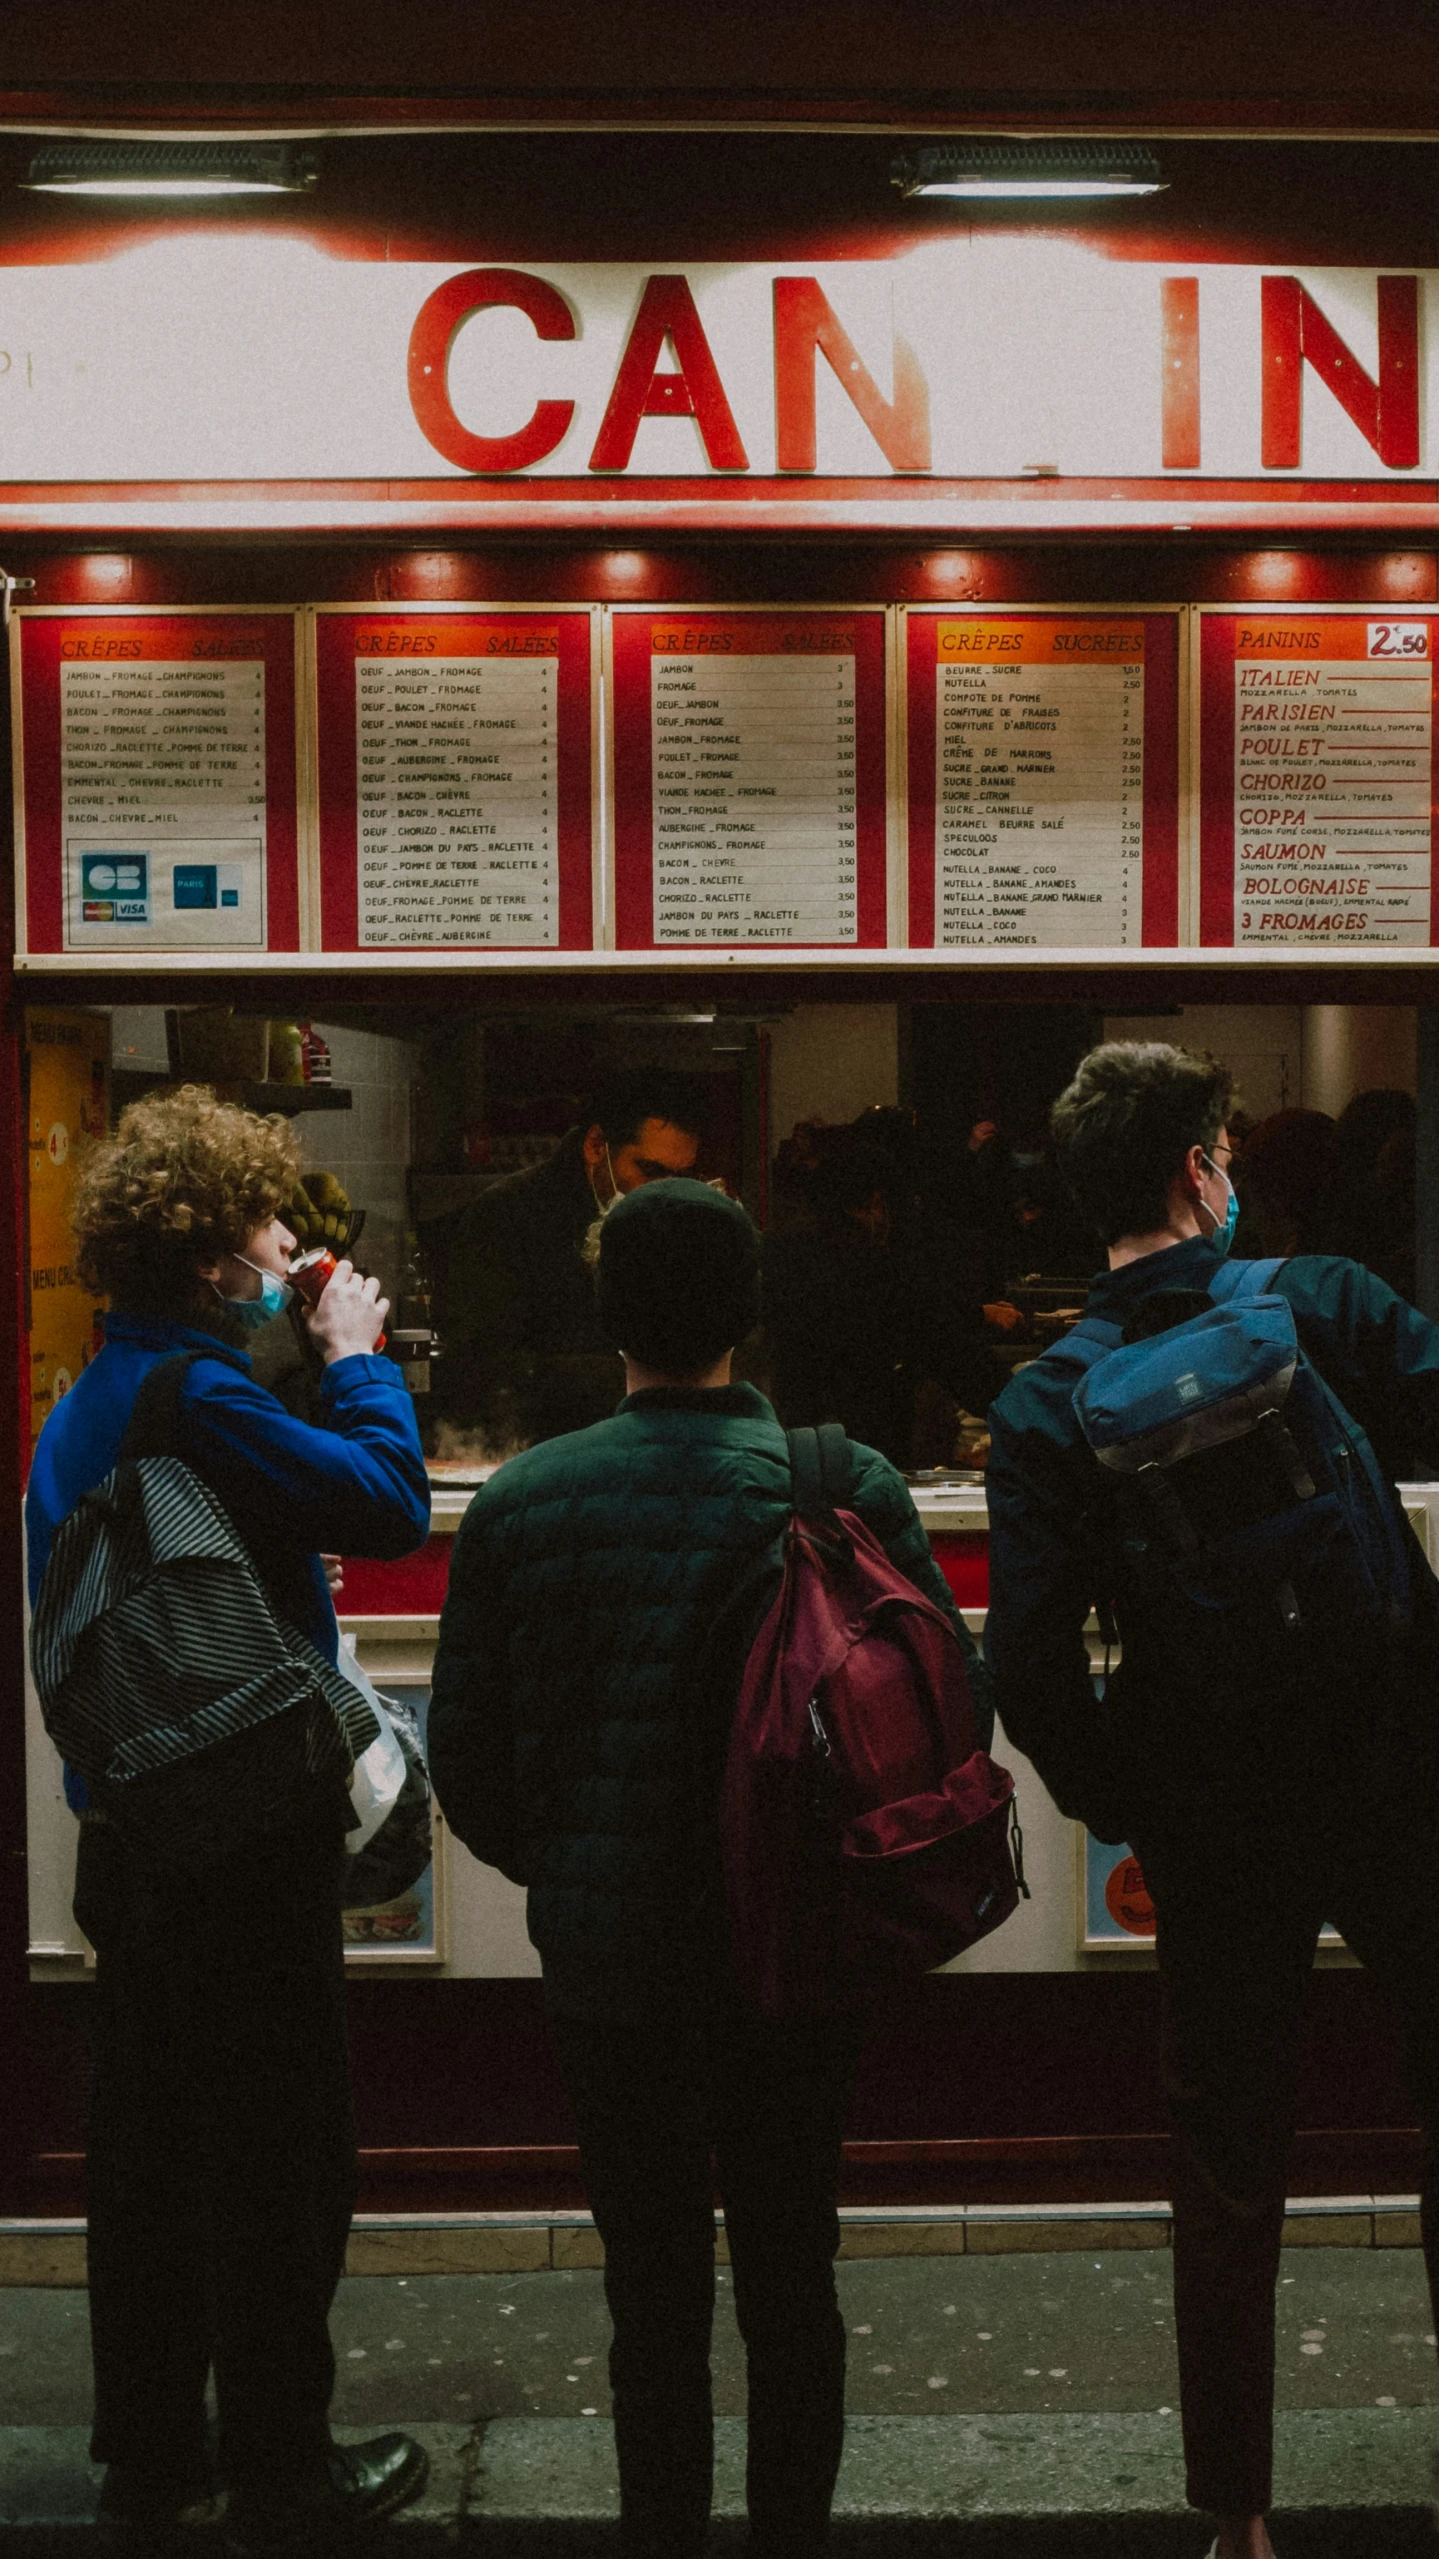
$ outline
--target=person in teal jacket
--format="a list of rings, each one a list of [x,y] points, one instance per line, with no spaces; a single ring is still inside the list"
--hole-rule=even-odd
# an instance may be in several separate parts
[[[718,1705],[738,1684],[714,1678],[705,1640],[728,1594],[782,1531],[792,1506],[786,1437],[762,1395],[730,1380],[730,1353],[758,1316],[759,1240],[742,1208],[702,1184],[670,1179],[619,1199],[602,1224],[598,1260],[599,1317],[625,1359],[628,1391],[614,1418],[517,1456],[475,1498],[458,1535],[436,1659],[428,1732],[432,1777],[448,1823],[475,1854],[525,1886],[593,2211],[606,2247],[606,2287],[614,2328],[611,2370],[626,2559],[691,2559],[706,2546],[713,2474],[709,2357],[714,2288],[713,2155],[722,2196],[749,2372],[749,2510],[755,2559],[806,2559],[824,2549],[843,2428],[844,2338],[833,2282],[840,2139],[862,2032],[856,2013],[780,2028],[744,2015],[728,1989],[714,1877],[718,1862]],[[906,1575],[957,1621],[980,1691],[984,1676],[899,1475],[873,1450],[852,1446],[852,1504]]]
[[[1077,1373],[1060,1348],[1022,1368],[991,1410],[989,1664],[1006,1735],[1030,1756],[1061,1809],[1137,1852],[1157,1914],[1164,2076],[1174,2121],[1174,2288],[1189,2499],[1220,2520],[1212,2559],[1273,2559],[1264,2516],[1272,2491],[1275,2296],[1306,1984],[1322,1925],[1332,1921],[1377,1981],[1401,2025],[1429,2162],[1422,2223],[1431,2294],[1439,2311],[1439,1710],[1439,1589],[1412,1540],[1405,1588],[1389,1592],[1388,1623],[1336,1638],[1298,1637],[1288,1662],[1271,1650],[1249,1680],[1221,1681],[1213,1646],[1177,1636],[1152,1583],[1124,1568],[1147,1544],[1132,1511],[1114,1511],[1074,1407]],[[1051,1123],[1061,1167],[1108,1249],[1085,1311],[1132,1337],[1202,1311],[1237,1222],[1228,1126],[1234,1082],[1221,1062],[1164,1044],[1124,1042],[1092,1050],[1055,1106]],[[1302,1253],[1268,1275],[1267,1289],[1289,1303],[1300,1349],[1368,1439],[1387,1478],[1439,1468],[1439,1328],[1355,1261]],[[1093,1604],[1114,1601],[1124,1658],[1099,1695],[1084,1629]]]

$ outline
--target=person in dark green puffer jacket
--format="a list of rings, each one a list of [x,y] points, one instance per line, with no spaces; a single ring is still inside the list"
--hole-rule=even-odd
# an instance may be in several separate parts
[[[477,1494],[458,1535],[435,1667],[428,1740],[434,1786],[449,1825],[475,1854],[525,1886],[592,2207],[606,2247],[606,2287],[614,2325],[611,2369],[626,2559],[688,2559],[706,2546],[712,2479],[709,2344],[714,2292],[713,2153],[750,2369],[749,2507],[755,2559],[806,2559],[824,2549],[843,2428],[844,2335],[833,2280],[840,2139],[862,2033],[858,2011],[799,2027],[766,2025],[741,2011],[725,1980],[716,1780],[741,1662],[715,1664],[706,1639],[730,1593],[779,1537],[791,1510],[786,1438],[763,1396],[730,1380],[730,1351],[758,1316],[759,1241],[743,1208],[692,1180],[657,1182],[618,1200],[602,1227],[598,1264],[600,1319],[625,1358],[628,1392],[612,1420],[526,1451]],[[878,1453],[853,1445],[851,1502],[902,1570],[960,1625],[986,1740],[990,1724],[983,1669],[936,1566],[903,1480]]]

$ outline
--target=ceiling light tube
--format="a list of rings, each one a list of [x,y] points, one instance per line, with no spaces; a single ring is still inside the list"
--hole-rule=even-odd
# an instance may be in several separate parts
[[[1152,195],[1168,186],[1155,155],[1146,145],[1059,141],[969,141],[916,147],[895,157],[891,171],[893,182],[906,196],[1000,200],[1106,199]]]
[[[171,142],[79,141],[48,145],[33,156],[21,185],[33,192],[127,200],[186,199],[308,193],[317,183],[318,165],[314,152],[284,142]]]

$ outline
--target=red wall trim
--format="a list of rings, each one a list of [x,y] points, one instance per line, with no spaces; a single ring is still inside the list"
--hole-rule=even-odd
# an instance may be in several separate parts
[[[461,531],[482,537],[534,533],[603,540],[628,531],[659,537],[727,530],[785,536],[883,534],[935,541],[1084,534],[1314,535],[1326,531],[1432,540],[1439,535],[1439,482],[1381,482],[1034,479],[967,481],[904,477],[796,481],[746,474],[705,479],[575,481],[557,478],[346,482],[0,484],[0,531],[13,535],[145,537],[166,534],[277,537]]]

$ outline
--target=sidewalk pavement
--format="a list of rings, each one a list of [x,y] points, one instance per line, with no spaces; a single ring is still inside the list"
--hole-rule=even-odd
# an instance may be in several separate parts
[[[855,2260],[838,2270],[850,2345],[850,2425],[837,2509],[836,2547],[880,2559],[930,2552],[983,2559],[1202,2559],[1210,2534],[1183,2505],[1168,2259],[1164,2253]],[[613,2550],[616,2497],[604,2357],[608,2328],[598,2272],[349,2278],[336,2305],[337,2427],[349,2434],[411,2424],[431,2446],[434,2476],[425,2503],[372,2542],[414,2555],[431,2548],[580,2559]],[[1287,2250],[1279,2295],[1277,2548],[1281,2559],[1401,2559],[1438,2552],[1427,2502],[1435,2423],[1435,2347],[1421,2259],[1415,2250]],[[86,2548],[98,2479],[87,2463],[88,2361],[83,2292],[0,2290],[0,2548],[44,2555]],[[743,2361],[723,2269],[714,2348],[718,2449],[716,2548],[742,2547]]]

